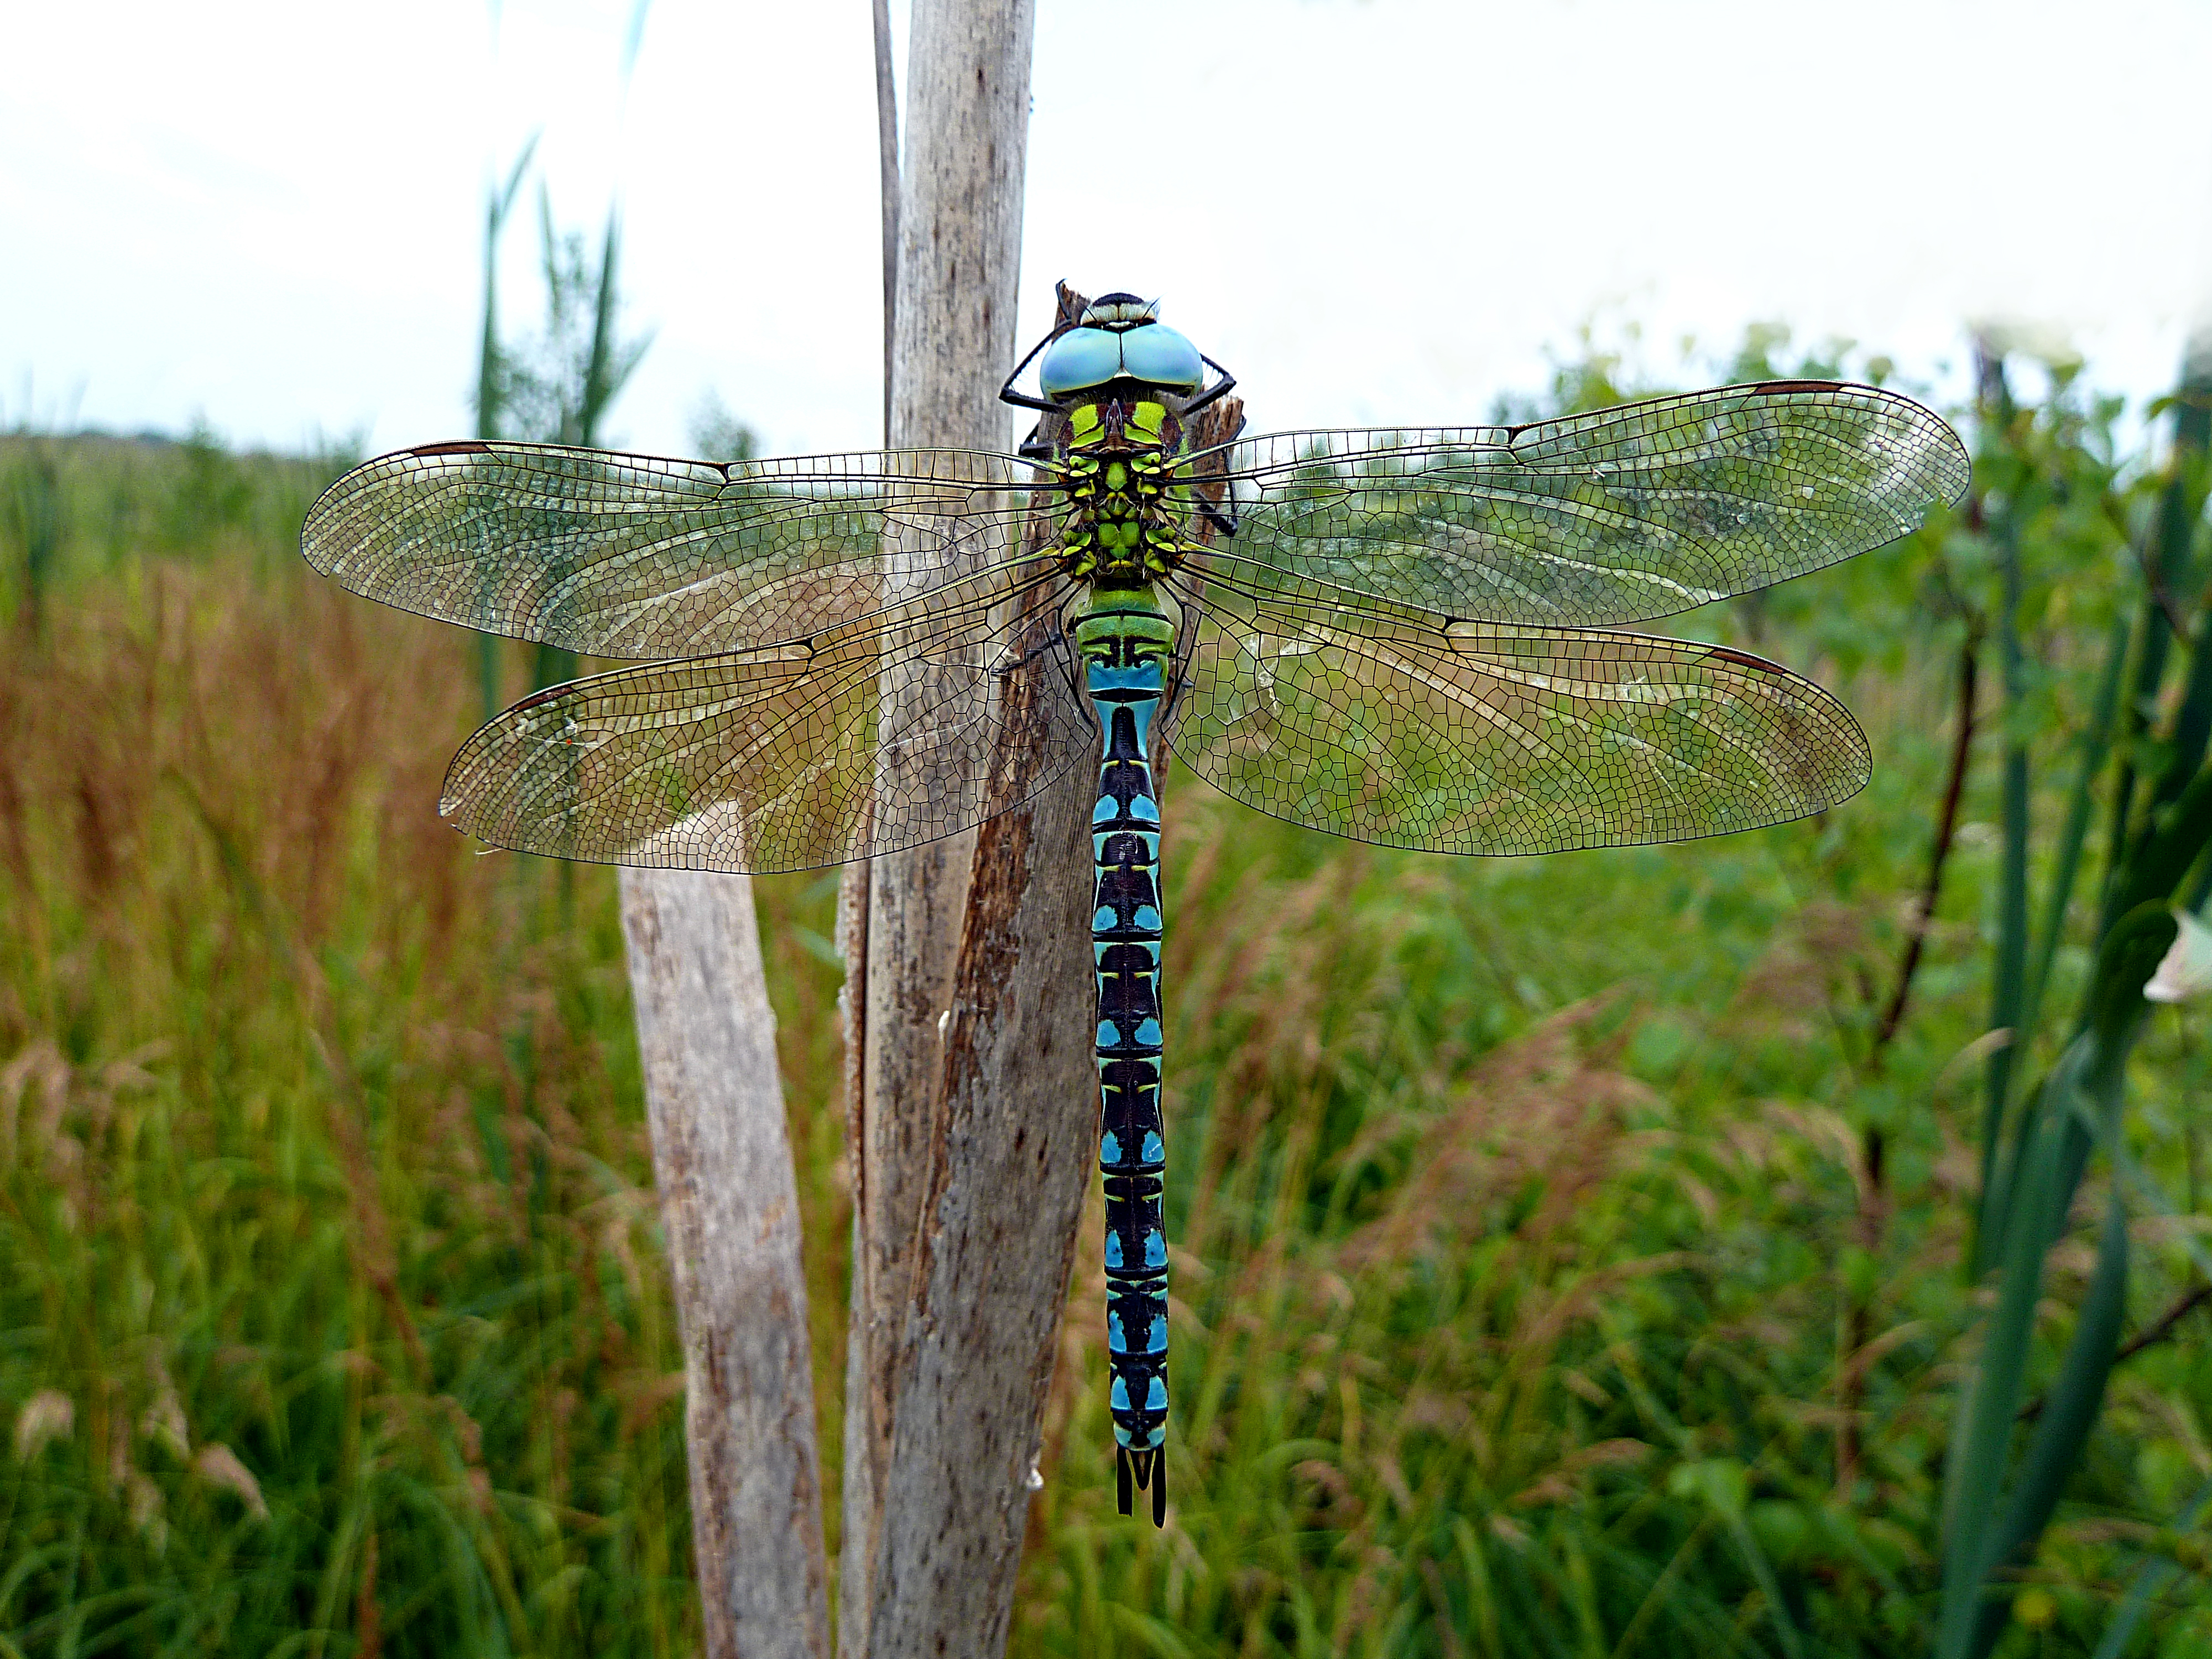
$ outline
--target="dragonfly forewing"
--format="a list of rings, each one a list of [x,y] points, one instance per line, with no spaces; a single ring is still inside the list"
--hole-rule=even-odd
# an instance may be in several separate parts
[[[809,638],[872,614],[909,592],[1014,557],[1027,493],[1006,493],[1030,471],[1015,458],[977,451],[867,452],[715,465],[534,445],[465,441],[401,452],[354,468],[314,503],[302,532],[309,562],[364,597],[482,630],[606,657],[647,659],[709,655]]]
[[[1454,618],[1519,626],[1598,626],[1654,619],[1821,568],[1909,533],[1929,507],[1960,497],[1970,469],[1958,437],[1941,418],[1909,399],[1871,387],[1796,380],[1722,388],[1515,427],[1289,432],[1241,441],[1227,448],[1241,527],[1216,555]]]

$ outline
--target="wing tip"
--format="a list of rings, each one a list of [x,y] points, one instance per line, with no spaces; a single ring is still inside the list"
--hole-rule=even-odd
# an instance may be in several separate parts
[[[1966,496],[1972,482],[1972,459],[1956,428],[1943,416],[1911,396],[1888,387],[1860,382],[1800,378],[1759,382],[1729,389],[1763,394],[1846,394],[1884,407],[1892,417],[1900,419],[1911,435],[1911,442],[1927,445],[1925,469],[1920,475],[1929,489],[1929,505],[1954,506]]]

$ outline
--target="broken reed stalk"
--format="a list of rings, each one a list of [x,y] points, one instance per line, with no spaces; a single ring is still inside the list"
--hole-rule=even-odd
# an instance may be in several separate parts
[[[621,872],[622,909],[659,1200],[683,1341],[693,1544],[708,1659],[830,1659],[828,1586],[799,1202],[750,878],[696,872],[624,868]]]
[[[1091,801],[1088,783],[1073,771],[1026,804],[965,833],[871,861],[865,919],[847,905],[843,929],[865,956],[848,962],[850,1020],[863,1042],[851,1158],[854,1212],[853,1303],[848,1338],[839,1644],[845,1655],[996,1654],[1006,1644],[1073,1243],[1097,1141],[1096,1081],[1087,1023],[1066,1018],[1089,998],[1088,864],[1077,855]],[[1034,0],[925,0],[914,9],[898,243],[892,446],[1006,450],[1011,424],[996,398],[1005,364],[1012,362]],[[894,702],[883,718],[896,723],[909,712]],[[976,755],[987,769],[1011,757]]]

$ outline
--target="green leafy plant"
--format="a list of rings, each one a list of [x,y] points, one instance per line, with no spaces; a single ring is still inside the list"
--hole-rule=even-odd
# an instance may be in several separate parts
[[[1969,1271],[1994,1273],[1996,1300],[1956,1423],[1946,1483],[1943,1595],[1936,1648],[1942,1659],[1980,1659],[1995,1647],[2008,1614],[2002,1580],[2030,1558],[2095,1425],[2121,1339],[2128,1291],[2128,1216],[2119,1170],[2129,1060],[2148,1012],[2142,989],[2176,938],[2172,905],[2185,898],[2212,836],[2212,771],[2203,765],[2212,711],[2212,611],[2196,598],[2199,624],[2186,665],[2170,664],[2170,642],[2185,627],[2176,595],[2191,593],[2203,504],[2206,438],[2212,423],[2212,381],[2192,368],[2174,402],[2176,435],[2155,509],[2136,526],[2145,596],[2131,634],[2113,631],[2080,744],[2039,940],[2028,941],[2030,678],[2021,644],[2022,544],[2035,518],[2087,500],[2092,511],[2108,503],[2109,482],[2054,462],[2053,448],[2012,404],[1996,356],[1984,348],[1979,504],[1999,573],[1998,635],[2004,671],[2003,860],[1995,943],[1991,1029],[2007,1035],[1989,1061],[1980,1145],[1981,1193]],[[2108,768],[2115,773],[2096,955],[2069,1039],[2039,1086],[2016,1109],[2010,1097],[2019,1057],[2029,1053],[2073,893],[2097,784]],[[2030,1337],[2050,1251],[2063,1236],[2093,1152],[2101,1151],[2110,1177],[2094,1266],[2065,1350],[2021,1449],[2015,1424],[2027,1398]],[[2130,683],[2119,744],[2109,742],[2123,675]],[[2160,711],[2170,665],[2180,684],[2167,718]]]

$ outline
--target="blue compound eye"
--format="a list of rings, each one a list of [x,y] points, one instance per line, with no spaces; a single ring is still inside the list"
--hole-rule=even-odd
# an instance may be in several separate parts
[[[1203,363],[1196,347],[1178,331],[1156,322],[1130,329],[1120,336],[1123,371],[1140,382],[1176,391],[1195,392],[1204,380]]]
[[[1067,393],[1103,385],[1121,371],[1121,337],[1104,329],[1080,325],[1060,336],[1047,350],[1039,370],[1041,388],[1047,398],[1056,400]]]

